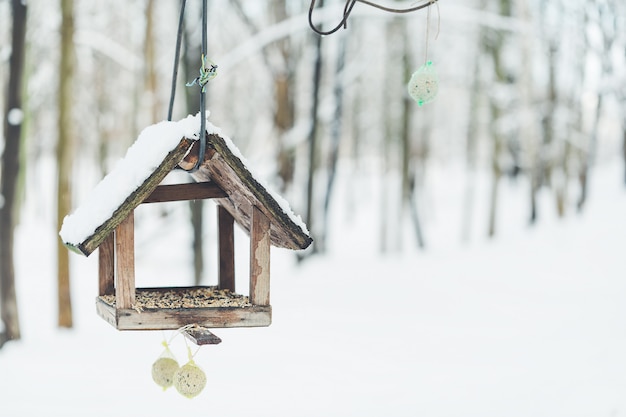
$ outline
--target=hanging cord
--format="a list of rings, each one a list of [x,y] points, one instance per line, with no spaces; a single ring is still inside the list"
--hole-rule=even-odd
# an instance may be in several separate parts
[[[336,27],[328,31],[322,31],[314,26],[312,16],[316,0],[311,0],[308,17],[310,28],[319,35],[329,35],[334,33],[343,27],[344,29],[347,28],[347,21],[356,3],[359,2],[379,9],[387,12],[399,14],[413,12],[428,7],[433,3],[437,2],[439,0],[431,0],[424,4],[408,8],[402,9],[391,8],[366,0],[347,0],[344,9],[343,18]]]
[[[186,0],[182,0],[181,5],[178,28],[176,45],[175,50],[175,55],[172,78],[170,99],[168,111],[168,116],[167,120],[171,122],[173,115],[173,110],[176,91],[176,84],[178,73],[182,36],[183,32],[184,20],[184,13],[186,4]]]
[[[184,340],[185,345],[187,349],[188,359],[189,362],[194,363],[193,358],[196,356],[199,351],[201,347],[199,345],[198,347],[195,352],[195,353],[192,354],[191,348],[188,343],[186,337]],[[196,325],[192,325],[191,327],[198,326]]]
[[[199,168],[203,160],[206,149],[206,83],[217,75],[217,66],[213,62],[206,58],[207,50],[207,29],[208,25],[207,18],[207,0],[203,0],[202,15],[202,63],[199,76],[191,82],[185,85],[190,86],[196,84],[201,87],[200,98],[200,110],[201,124],[198,139],[200,142],[200,147],[197,161],[193,168],[187,171],[191,173],[196,172]],[[176,91],[176,87],[184,23],[184,16],[186,0],[182,0],[179,21],[176,46],[170,98],[168,113],[168,121],[172,120],[173,109]]]
[[[166,333],[162,332],[163,340],[162,344],[167,347],[171,344],[176,337],[186,331],[194,328],[199,326],[196,324],[188,324],[186,325],[181,327],[175,330],[169,339],[167,339],[165,334]]]
[[[428,62],[428,58],[429,36],[430,26],[431,14],[431,10],[430,5],[436,2],[438,0],[431,0],[428,5],[427,13],[426,32],[425,56],[424,63]],[[440,15],[439,5],[437,2],[437,32],[435,36],[435,40],[437,40],[440,32],[440,22],[441,24]]]
[[[201,125],[199,134],[200,146],[198,155],[198,159],[192,169],[188,170],[189,173],[193,173],[197,171],[204,159],[206,148],[206,91],[205,84],[211,79],[207,75],[206,61],[207,47],[207,0],[203,0],[202,17],[202,66],[200,72],[200,77],[196,78],[192,83],[196,83],[201,87],[200,96],[200,109]],[[211,71],[216,75],[217,66],[213,65],[211,67]]]
[[[204,85],[201,85],[200,100],[200,105],[201,127],[200,131],[201,139],[198,160],[194,168],[189,172],[193,172],[197,171],[202,161],[203,161],[206,149],[206,89]],[[205,61],[207,53],[207,7],[207,0],[203,0],[202,21],[202,67],[205,71]],[[205,82],[208,82],[208,78]]]

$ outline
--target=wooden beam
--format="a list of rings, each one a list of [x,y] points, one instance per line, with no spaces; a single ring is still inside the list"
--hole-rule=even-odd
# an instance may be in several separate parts
[[[271,246],[270,233],[270,221],[258,207],[254,206],[252,209],[252,221],[250,237],[250,302],[254,305],[269,305],[270,299],[270,250]]]
[[[145,203],[179,201],[205,199],[214,198],[222,198],[228,195],[218,186],[214,183],[210,182],[202,182],[198,183],[193,183],[169,185],[160,185],[142,202]]]
[[[115,290],[115,286],[114,282],[115,278],[115,258],[114,254],[115,250],[115,242],[114,233],[112,233],[102,243],[99,248],[99,295],[108,295],[113,294]]]
[[[218,243],[219,257],[219,282],[218,287],[221,289],[227,289],[235,293],[235,272],[234,249],[234,219],[230,213],[223,207],[219,204],[218,209],[218,231],[219,239]]]
[[[128,215],[117,227],[115,233],[116,280],[115,287],[116,302],[117,309],[131,309],[135,301],[135,276],[134,253],[134,211],[131,211]]]

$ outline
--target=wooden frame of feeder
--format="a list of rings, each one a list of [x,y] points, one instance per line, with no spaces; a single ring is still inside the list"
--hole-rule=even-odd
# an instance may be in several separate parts
[[[207,146],[198,170],[191,175],[197,183],[170,185],[159,185],[170,171],[177,168],[190,169],[198,161],[198,142],[184,137],[144,182],[90,236],[80,243],[64,242],[70,249],[87,256],[99,248],[99,296],[96,303],[98,314],[118,330],[171,330],[195,323],[202,328],[247,327],[269,326],[271,322],[270,289],[270,245],[296,250],[305,249],[313,241],[308,234],[255,178],[222,137],[216,134],[207,134]],[[134,234],[134,209],[144,203],[192,200],[211,198],[218,204],[219,266],[218,288],[235,292],[234,223],[238,223],[250,236],[250,272],[249,305],[240,307],[144,308],[138,308],[135,304],[136,293],[142,289],[135,289]],[[220,343],[208,340],[213,336],[209,331],[186,331],[196,343]],[[160,291],[196,289],[200,287],[163,287],[143,290]],[[115,295],[115,306],[103,300],[104,295]]]
[[[251,306],[237,307],[203,307],[164,309],[136,309],[135,304],[134,219],[134,209],[127,216],[103,242],[99,248],[99,296],[115,294],[115,307],[98,297],[97,302],[97,311],[100,316],[119,330],[136,330],[177,329],[188,324],[197,324],[203,327],[252,327],[269,326],[271,322],[270,289],[270,225],[269,220],[258,207],[254,207],[250,240],[250,285],[249,298]],[[227,289],[235,294],[234,242],[234,217],[220,205],[218,209],[219,261],[218,289]],[[185,184],[160,186],[142,203],[191,200],[222,197],[226,194],[216,185],[209,183]],[[170,291],[172,287],[149,289],[155,291]]]

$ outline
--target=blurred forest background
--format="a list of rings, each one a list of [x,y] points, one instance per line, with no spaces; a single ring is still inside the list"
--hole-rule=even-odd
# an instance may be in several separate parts
[[[460,242],[498,234],[501,187],[525,186],[527,218],[519,227],[537,223],[548,210],[564,217],[583,210],[593,194],[588,185],[595,166],[620,158],[626,162],[626,3],[622,0],[440,0],[429,9],[407,14],[390,14],[357,2],[346,29],[322,38],[310,29],[307,18],[310,3],[300,0],[210,0],[208,14],[208,55],[218,66],[218,76],[207,85],[210,121],[224,129],[250,161],[305,219],[316,242],[303,257],[328,252],[328,235],[342,231],[329,229],[329,208],[333,204],[353,205],[352,210],[360,210],[351,195],[338,195],[335,186],[338,173],[351,179],[374,173],[380,180],[379,223],[365,233],[375,234],[381,253],[428,246],[430,237],[424,231],[435,206],[428,204],[431,170],[462,170],[464,202],[458,213]],[[4,341],[19,338],[13,262],[13,233],[19,222],[29,222],[20,208],[29,203],[40,213],[56,212],[56,223],[42,233],[56,234],[64,217],[126,151],[144,127],[167,118],[180,1],[143,0],[80,1],[0,0],[0,77],[3,94],[0,111],[3,116],[0,240],[1,301]],[[201,1],[190,0],[187,5],[174,120],[198,111],[198,89],[184,86],[197,76],[200,60]],[[437,68],[440,85],[437,100],[420,108],[407,94],[406,84],[412,72],[425,62],[425,55]],[[68,250],[59,246],[59,326],[72,326]],[[318,27],[331,28],[341,21],[345,1],[318,1],[313,17]],[[203,204],[190,204],[197,281],[202,275]],[[488,176],[488,201],[478,204],[475,193],[478,176]],[[539,195],[549,199],[551,207],[538,204]],[[407,7],[411,4],[387,1],[380,4]]]

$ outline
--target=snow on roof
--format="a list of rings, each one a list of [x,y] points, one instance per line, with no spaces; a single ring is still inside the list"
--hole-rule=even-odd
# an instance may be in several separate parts
[[[64,243],[75,245],[82,243],[96,232],[97,228],[107,221],[132,193],[140,187],[144,182],[157,168],[168,154],[185,138],[197,140],[200,126],[200,118],[199,113],[194,116],[189,116],[177,122],[165,121],[146,127],[140,134],[136,141],[128,150],[124,158],[120,160],[114,169],[100,181],[74,213],[66,216],[59,234]],[[246,160],[230,138],[223,134],[221,129],[207,121],[206,127],[208,134],[216,134],[223,138],[232,154],[237,157],[248,171],[276,202],[280,208],[303,233],[310,237],[310,233],[300,216],[295,215],[286,200],[268,188],[264,181],[260,180],[250,168]],[[206,114],[207,119],[209,114],[208,110]]]
[[[179,144],[182,138],[197,139],[200,125],[200,118],[198,114],[194,116],[189,116],[177,122],[163,121],[145,128],[139,135],[136,141],[128,150],[124,158],[120,160],[114,169],[100,181],[75,212],[65,217],[59,234],[64,243],[77,244],[83,242],[94,233],[96,229],[112,216],[115,210],[152,174],[169,152]]]
[[[283,213],[287,215],[291,221],[301,229],[304,234],[310,237],[310,233],[306,225],[300,216],[295,214],[286,200],[268,187],[266,182],[259,178],[251,168],[247,160],[229,137],[223,134],[222,130],[211,123],[207,121],[206,129],[208,134],[215,134],[221,137],[224,141],[233,155],[234,156],[239,159],[245,168],[252,176],[267,192],[276,202],[279,206]]]

